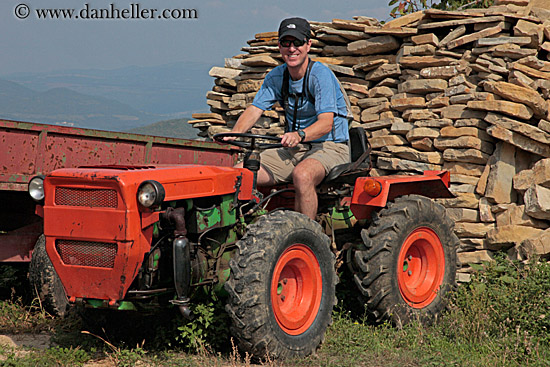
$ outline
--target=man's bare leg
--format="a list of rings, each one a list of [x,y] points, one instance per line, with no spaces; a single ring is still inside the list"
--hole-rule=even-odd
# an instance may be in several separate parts
[[[265,170],[263,166],[260,166],[260,170],[258,171],[257,180],[257,185],[260,186],[270,186],[274,185],[275,182],[272,177],[270,173],[266,170]],[[239,168],[243,168],[243,162],[237,164],[233,167]]]
[[[313,219],[315,219],[317,213],[318,203],[316,187],[324,178],[326,174],[324,167],[320,162],[314,159],[305,159],[296,166],[293,171],[293,183],[296,191],[295,210],[304,214]]]

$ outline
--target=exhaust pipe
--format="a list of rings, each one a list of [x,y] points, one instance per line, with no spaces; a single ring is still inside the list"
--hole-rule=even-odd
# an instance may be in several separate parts
[[[174,240],[173,248],[174,281],[177,297],[177,299],[172,302],[177,305],[182,315],[187,319],[191,320],[193,317],[192,313],[189,307],[189,295],[191,280],[191,267],[189,246],[189,242],[186,237],[180,236]]]
[[[177,296],[177,300],[172,300],[171,303],[177,305],[183,317],[189,320],[193,320],[193,314],[189,307],[190,300],[189,296],[191,285],[191,264],[189,242],[186,236],[187,231],[186,229],[184,216],[185,212],[184,208],[168,208],[163,217],[176,226],[174,232],[175,238],[173,245],[173,259],[174,283]]]

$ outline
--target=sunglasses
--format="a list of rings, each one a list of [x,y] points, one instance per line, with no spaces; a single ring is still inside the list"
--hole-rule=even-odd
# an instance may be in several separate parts
[[[291,46],[289,45],[293,44],[296,47],[300,47],[304,45],[306,42],[305,40],[301,40],[297,39],[290,40],[286,39],[287,40],[280,40],[279,42],[281,46],[286,48]]]

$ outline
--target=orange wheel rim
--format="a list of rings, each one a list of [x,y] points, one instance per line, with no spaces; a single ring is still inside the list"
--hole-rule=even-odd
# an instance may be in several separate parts
[[[420,227],[415,230],[407,237],[402,246],[398,259],[397,279],[400,292],[407,304],[414,308],[420,309],[425,307],[431,303],[435,298],[443,282],[445,266],[445,258],[442,244],[438,236],[432,229],[425,227]]]
[[[271,302],[276,321],[283,331],[290,335],[299,335],[306,331],[313,323],[318,313],[322,295],[322,277],[318,261],[312,250],[308,246],[301,244],[295,244],[285,250],[278,260],[274,270],[271,285]]]

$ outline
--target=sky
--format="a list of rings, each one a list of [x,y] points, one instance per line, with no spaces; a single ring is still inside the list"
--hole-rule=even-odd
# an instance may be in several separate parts
[[[18,72],[48,72],[71,69],[115,69],[130,66],[153,66],[190,61],[222,66],[225,58],[239,54],[241,47],[247,46],[246,41],[254,38],[255,33],[276,31],[281,20],[287,17],[300,16],[312,21],[330,21],[334,18],[350,19],[354,16],[368,16],[383,20],[389,20],[389,0],[309,0],[305,1],[291,0],[268,1],[264,0],[109,0],[1,0],[0,8],[0,77]],[[129,17],[141,11],[142,17],[150,17],[153,12],[143,9],[157,9],[154,19],[86,19],[98,14],[99,9],[116,9],[112,14]],[[73,19],[39,19],[40,9],[74,9]],[[158,19],[164,15],[172,19]]]

